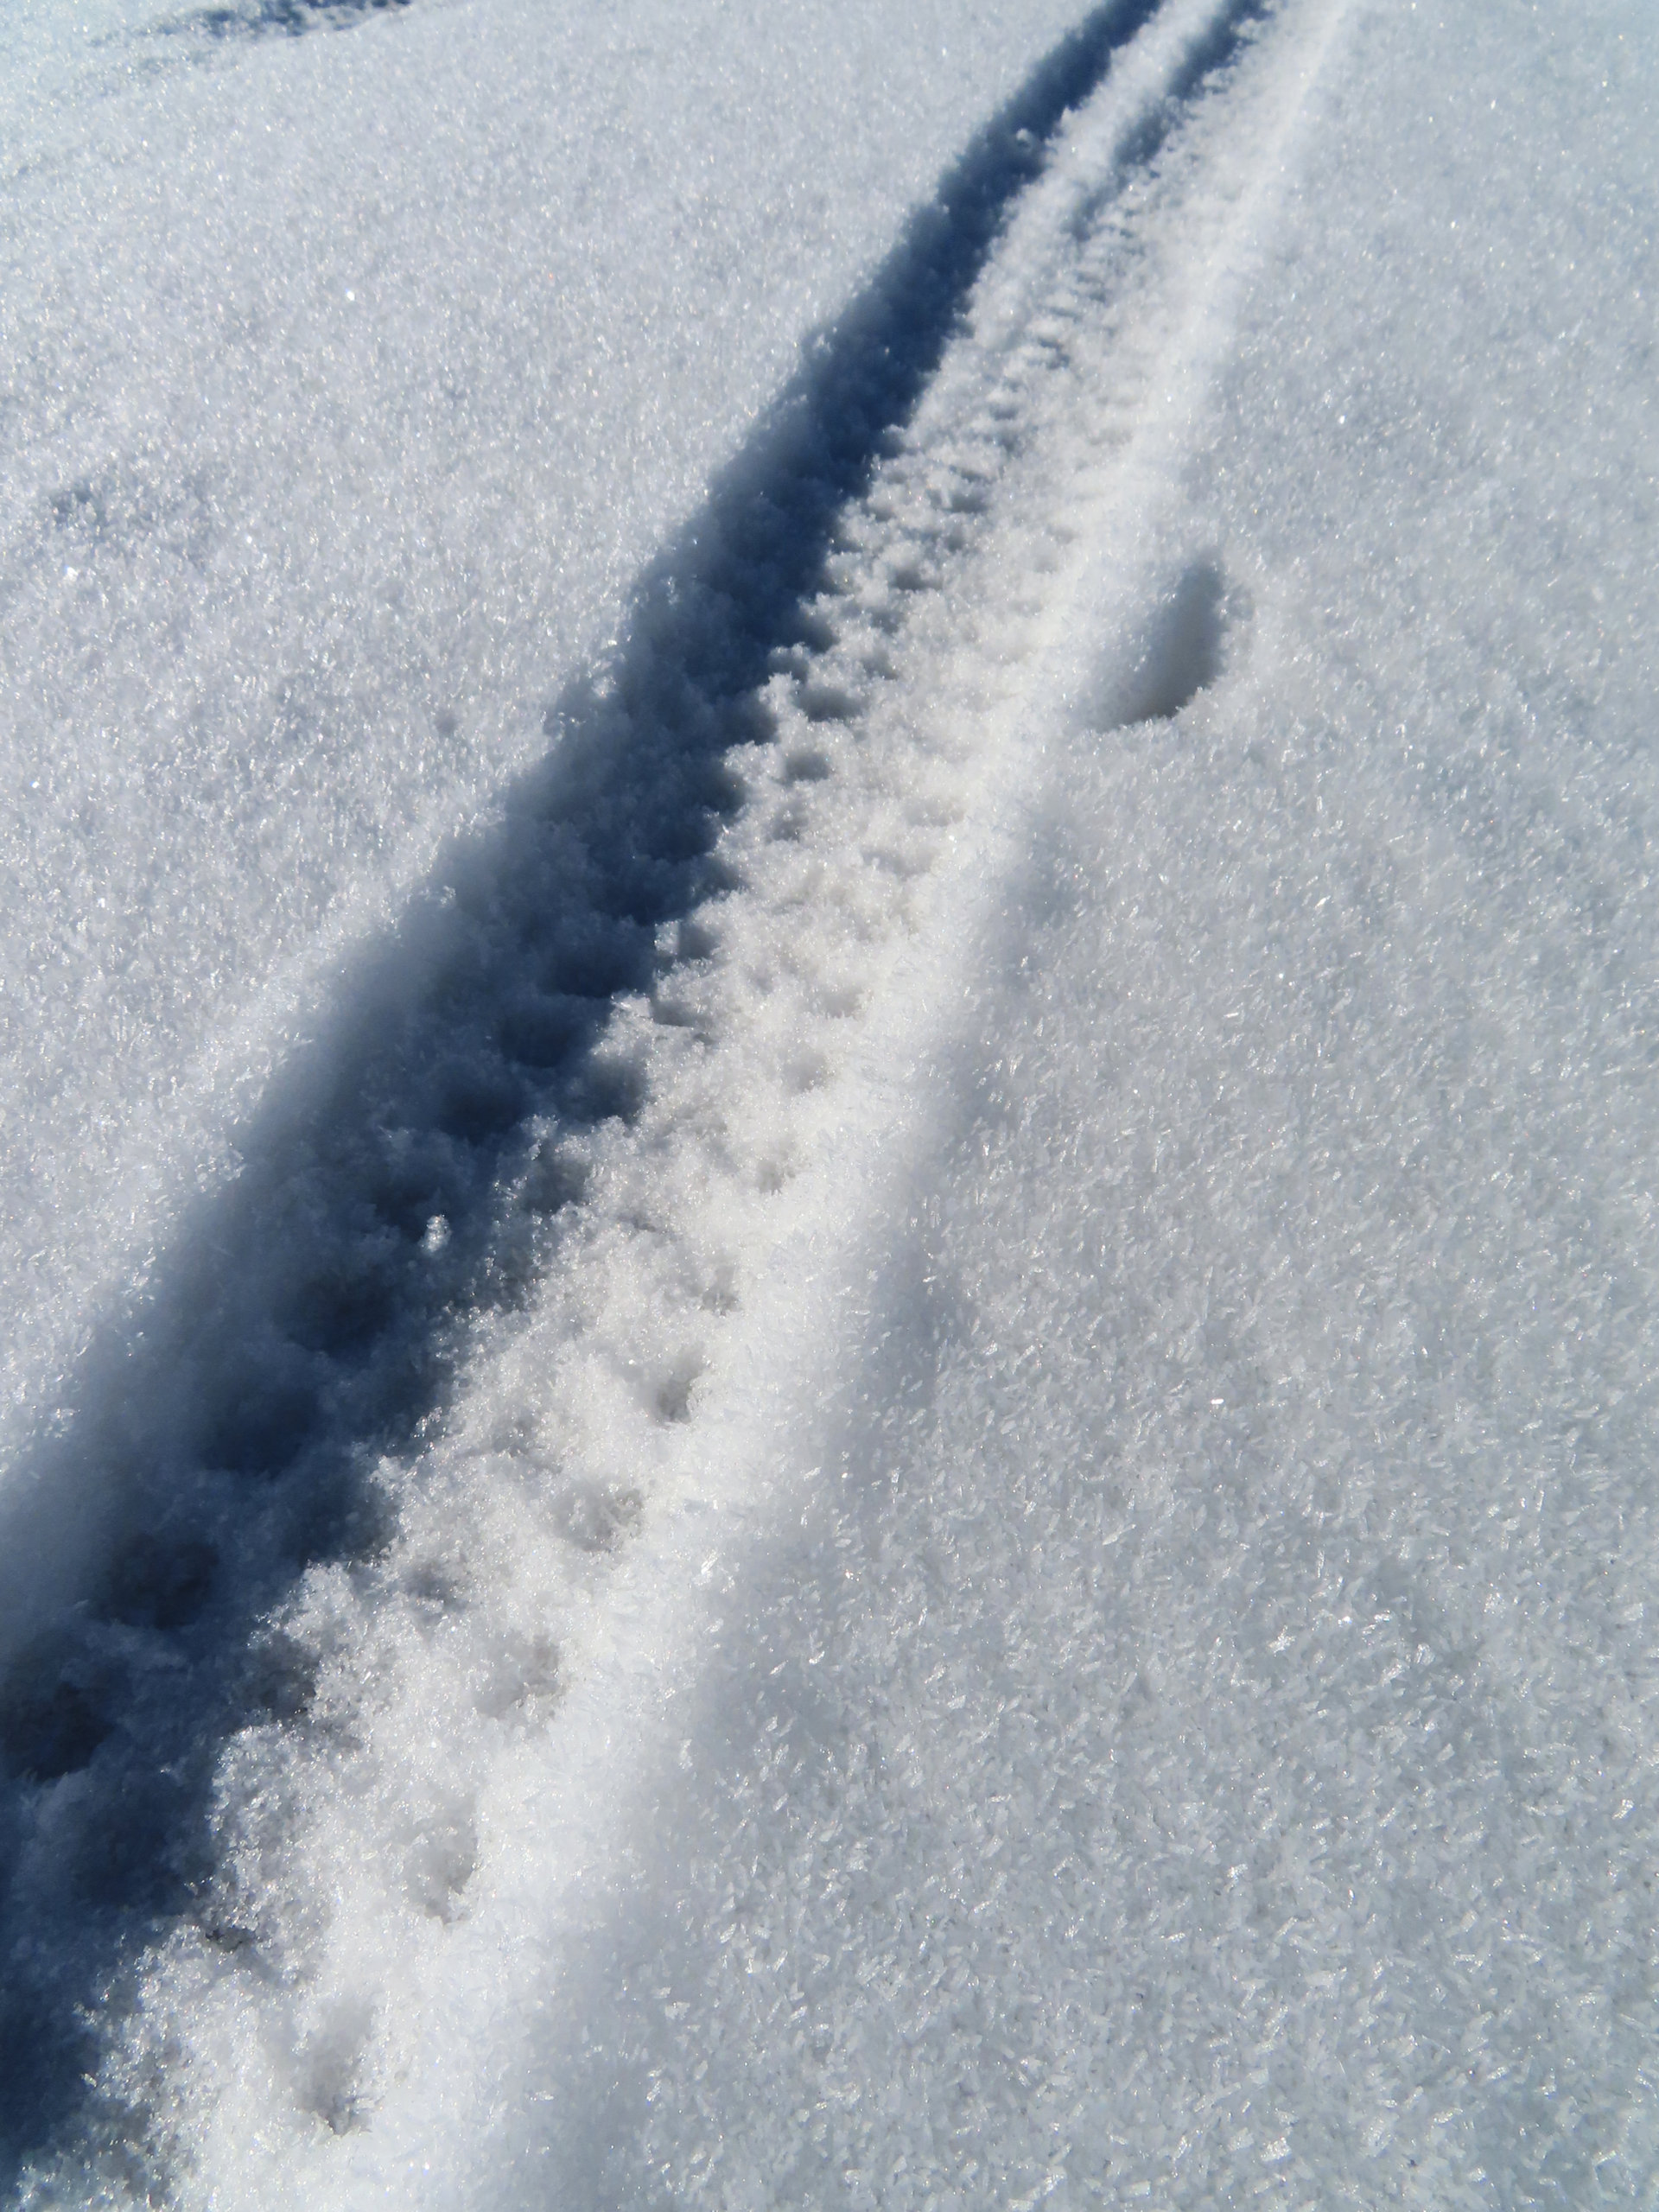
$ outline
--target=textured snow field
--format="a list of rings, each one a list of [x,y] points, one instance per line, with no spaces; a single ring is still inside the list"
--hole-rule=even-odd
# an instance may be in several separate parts
[[[1185,1],[995,22],[969,8],[545,20],[417,3],[343,29],[42,30],[8,143],[3,597],[10,767],[7,1274],[16,1305],[4,1520],[5,2139],[23,2202],[461,2206],[1650,2203],[1655,2183],[1654,1151],[1652,140],[1659,48],[1647,9]]]

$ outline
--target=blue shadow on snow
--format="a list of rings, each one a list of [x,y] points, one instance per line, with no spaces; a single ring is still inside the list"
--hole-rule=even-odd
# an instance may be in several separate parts
[[[571,1133],[640,1109],[642,1076],[606,1037],[612,1002],[710,949],[697,911],[724,887],[714,845],[739,796],[721,762],[728,747],[772,734],[761,693],[779,652],[809,643],[836,517],[860,493],[934,372],[1014,200],[1041,169],[1047,140],[1155,10],[1154,0],[1108,0],[1055,48],[954,164],[860,296],[806,348],[801,366],[694,518],[639,578],[620,648],[600,678],[574,680],[546,712],[549,753],[509,793],[501,827],[447,854],[429,885],[339,997],[327,1033],[283,1071],[239,1140],[242,1174],[199,1205],[155,1269],[148,1305],[110,1321],[80,1366],[68,1422],[9,1478],[0,1541],[8,1591],[36,1595],[35,1629],[0,1679],[0,2173],[86,2127],[140,2148],[143,2117],[111,2113],[88,2082],[144,1949],[183,1920],[232,1949],[252,1938],[213,1920],[209,1815],[214,1766],[229,1737],[253,1722],[302,1723],[308,1690],[303,1662],[264,1624],[311,1562],[369,1556],[383,1536],[375,1463],[410,1448],[450,1390],[459,1315],[524,1299],[556,1256],[561,1210],[581,1193]],[[1151,160],[1198,84],[1229,59],[1259,3],[1225,10],[1132,156]]]

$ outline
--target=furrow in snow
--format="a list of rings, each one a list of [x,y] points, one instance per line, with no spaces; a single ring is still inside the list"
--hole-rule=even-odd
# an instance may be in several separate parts
[[[50,1577],[7,1682],[15,1915],[79,1942],[19,1978],[12,2029],[67,2056],[65,2010],[97,1985],[111,1991],[116,2044],[69,2161],[100,2138],[111,2182],[156,2158],[187,2190],[244,2167],[251,2124],[307,2168],[320,2198],[476,2122],[493,2038],[425,2116],[424,2040],[485,1988],[519,2006],[568,1910],[567,1884],[626,1808],[632,1764],[651,1764],[718,1599],[804,1475],[804,1376],[856,1319],[850,1266],[884,1177],[925,1137],[925,1059],[946,1044],[960,958],[1018,837],[1017,786],[1040,773],[1031,735],[1096,665],[1102,623],[1141,616],[1094,705],[1117,720],[1173,713],[1215,672],[1238,607],[1205,550],[1129,543],[1103,574],[1093,547],[1109,524],[1128,533],[1182,416],[1168,384],[1203,374],[1205,327],[1328,15],[1202,3],[1105,16],[984,143],[801,385],[696,529],[650,575],[615,659],[549,714],[555,753],[488,849],[459,854],[397,949],[418,989],[370,976],[323,1052],[250,1143],[240,1188],[89,1403],[54,1479],[80,1481],[98,1539]],[[940,363],[955,308],[1020,187],[1028,188]],[[1091,73],[1106,80],[1040,157],[1034,140]],[[897,448],[849,503],[874,445],[893,429]],[[34,2186],[45,2202],[69,2168],[44,2164]]]
[[[549,760],[508,798],[498,835],[454,852],[369,967],[346,982],[321,1044],[281,1072],[260,1115],[241,1132],[242,1173],[228,1195],[203,1202],[171,1251],[150,1257],[146,1304],[92,1344],[33,1454],[10,1467],[1,1498],[9,1925],[29,1932],[3,2005],[7,2128],[14,2140],[76,2094],[84,2061],[79,2017],[156,1918],[190,1909],[206,1868],[205,1796],[219,1743],[299,1694],[280,1643],[254,1631],[308,1561],[362,1554],[381,1541],[378,1458],[410,1448],[449,1394],[469,1315],[523,1305],[565,1242],[597,1131],[639,1118],[646,1069],[637,1043],[607,1031],[614,995],[656,988],[699,939],[689,911],[721,876],[710,842],[741,795],[721,754],[773,723],[769,669],[812,635],[814,596],[835,518],[927,381],[1011,200],[1040,171],[1044,144],[1066,106],[1087,93],[1147,16],[1144,5],[1097,9],[973,143],[880,271],[813,355],[702,513],[643,581],[630,634],[607,668],[571,686],[548,712]],[[589,1509],[572,1504],[572,1541],[588,1541]]]

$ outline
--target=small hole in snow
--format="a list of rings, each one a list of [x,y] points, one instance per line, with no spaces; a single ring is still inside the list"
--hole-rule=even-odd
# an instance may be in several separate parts
[[[820,1088],[829,1078],[829,1067],[823,1056],[813,1051],[797,1055],[788,1069],[787,1080],[791,1090],[798,1095]]]
[[[464,1911],[464,1891],[477,1867],[478,1841],[475,1820],[471,1804],[458,1802],[437,1808],[409,1847],[404,1861],[405,1882],[410,1902],[427,1915],[448,1925]]]
[[[184,1628],[199,1617],[211,1594],[219,1557],[214,1546],[201,1538],[189,1538],[169,1543],[143,1533],[124,1548],[112,1569],[100,1611],[104,1617],[130,1626],[152,1627],[164,1633]]]
[[[475,1701],[480,1713],[490,1718],[505,1720],[512,1718],[533,1725],[547,1718],[558,1701],[562,1690],[558,1647],[544,1632],[528,1635],[511,1631],[503,1640],[479,1686]]]
[[[85,1768],[115,1726],[103,1710],[108,1688],[95,1664],[67,1637],[48,1635],[26,1649],[14,1662],[0,1687],[0,1751],[12,1775],[47,1783]]]
[[[616,1486],[574,1483],[556,1502],[554,1510],[555,1524],[565,1539],[579,1549],[592,1554],[614,1552],[632,1532],[640,1516],[643,1502],[639,1492]]]
[[[1120,689],[1109,719],[1118,726],[1174,717],[1220,675],[1228,624],[1225,581],[1215,563],[1202,560],[1188,566],[1149,626],[1141,656]]]
[[[658,1387],[656,1401],[657,1411],[664,1421],[683,1422],[690,1420],[692,1391],[702,1371],[702,1362],[699,1357],[692,1355],[679,1362]]]
[[[442,1096],[435,1123],[447,1134],[468,1145],[480,1146],[504,1135],[521,1119],[524,1103],[518,1085],[505,1068],[461,1067],[450,1071]]]
[[[687,962],[709,959],[718,951],[719,939],[715,931],[708,923],[695,917],[689,916],[681,919],[677,929],[676,957]]]
[[[365,1999],[349,1998],[334,2001],[301,2050],[296,2087],[299,2106],[318,2116],[338,2136],[352,2132],[363,2124],[359,2069],[373,2021],[372,2006]]]
[[[807,684],[803,690],[799,702],[802,711],[809,721],[816,723],[849,721],[856,718],[858,709],[857,703],[849,692],[842,687],[820,682]]]
[[[816,750],[795,750],[786,756],[783,766],[784,780],[787,783],[818,782],[827,779],[832,773],[831,764],[824,754]]]
[[[272,1630],[251,1649],[245,1677],[245,1694],[251,1704],[279,1721],[290,1721],[303,1714],[316,1696],[321,1665],[317,1655],[282,1630]]]
[[[572,1120],[594,1122],[613,1118],[630,1122],[638,1118],[645,1100],[646,1083],[643,1071],[626,1057],[596,1053],[569,1092],[565,1109]]]
[[[588,1164],[570,1150],[556,1143],[545,1143],[533,1160],[524,1180],[523,1193],[524,1205],[534,1213],[551,1214],[581,1200],[586,1193],[591,1176]]]

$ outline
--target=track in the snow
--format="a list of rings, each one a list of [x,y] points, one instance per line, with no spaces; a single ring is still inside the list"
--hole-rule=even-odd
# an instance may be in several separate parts
[[[368,19],[372,14],[397,11],[410,4],[410,0],[260,0],[260,4],[245,10],[223,5],[201,9],[164,27],[167,35],[196,32],[217,41],[257,38],[275,35],[293,37],[317,29],[343,29]]]
[[[311,1561],[360,1554],[377,1542],[376,1458],[404,1448],[446,1396],[460,1316],[523,1297],[556,1246],[559,1209],[580,1194],[556,1135],[639,1110],[641,1073],[606,1041],[612,1005],[701,950],[693,911],[719,887],[713,844],[737,798],[721,755],[770,734],[761,692],[780,652],[818,645],[812,612],[835,527],[931,378],[1014,200],[1042,168],[1047,141],[1157,10],[1154,0],[1118,0],[1095,10],[974,141],[860,297],[826,334],[690,525],[640,579],[622,643],[608,668],[572,684],[547,713],[548,758],[510,794],[499,830],[453,854],[336,1007],[332,1027],[241,1137],[242,1177],[202,1210],[160,1264],[149,1310],[111,1325],[86,1361],[69,1427],[12,1476],[0,1536],[13,1589],[54,1593],[0,1687],[6,1986],[0,2012],[0,2137],[12,2162],[51,2136],[83,2100],[99,2009],[121,2006],[123,1976],[168,1921],[197,1910],[208,1876],[207,1814],[216,1759],[235,1730],[302,1707],[307,1686],[257,1629]],[[1153,160],[1197,86],[1230,58],[1261,0],[1235,0],[1185,60],[1122,162],[1123,175]],[[60,1531],[72,1520],[98,1531],[81,1558],[67,1566]]]

